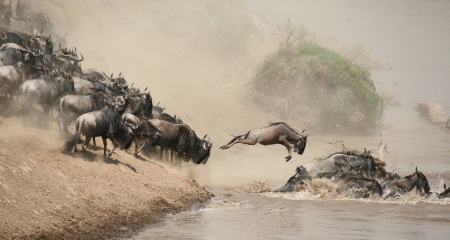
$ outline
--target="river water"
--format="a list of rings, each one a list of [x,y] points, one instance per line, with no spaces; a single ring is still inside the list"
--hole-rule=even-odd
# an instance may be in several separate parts
[[[387,165],[404,175],[412,173],[415,165],[428,176],[432,191],[442,191],[444,182],[450,183],[450,135],[444,132],[441,126],[432,124],[420,118],[414,108],[418,102],[427,99],[439,102],[446,112],[450,114],[450,1],[440,0],[348,0],[344,1],[324,0],[309,1],[305,0],[284,0],[272,1],[248,0],[248,9],[255,14],[264,14],[283,24],[289,16],[293,23],[303,23],[307,29],[321,35],[330,35],[347,44],[362,44],[373,57],[389,64],[393,68],[389,70],[372,70],[372,76],[378,90],[385,89],[395,94],[402,105],[392,113],[396,119],[391,128],[383,131],[383,137],[388,143],[388,149],[395,157],[386,158]],[[412,192],[398,199],[351,199],[312,189],[303,192],[279,194],[272,193],[256,194],[247,192],[258,183],[252,183],[252,174],[247,174],[243,180],[244,184],[228,188],[215,186],[210,189],[216,196],[206,208],[182,213],[170,217],[164,222],[150,228],[138,235],[136,239],[323,239],[447,239],[450,234],[450,200],[439,200],[434,197],[424,198]],[[272,187],[280,185],[293,174],[296,165],[290,165],[289,171],[271,179],[267,184]],[[366,141],[374,146],[379,137],[356,138],[348,140],[355,143]],[[211,167],[209,171],[218,173],[212,175],[220,176],[220,168]],[[240,174],[237,168],[236,173],[227,177],[234,178]],[[331,182],[320,182],[325,189]],[[387,114],[395,109],[387,108]],[[243,157],[242,161],[253,161]]]

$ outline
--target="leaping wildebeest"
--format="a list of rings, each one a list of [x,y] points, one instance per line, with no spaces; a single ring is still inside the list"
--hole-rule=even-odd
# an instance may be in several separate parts
[[[258,143],[262,145],[267,145],[282,144],[287,148],[289,155],[285,158],[287,163],[292,157],[292,149],[300,155],[302,155],[305,149],[308,135],[301,135],[306,130],[303,130],[301,134],[297,132],[284,122],[278,122],[274,123],[269,123],[270,125],[263,128],[252,129],[247,131],[246,133],[235,137],[227,144],[219,148],[222,149],[227,149],[233,146],[234,144],[239,143],[250,145],[254,145]]]

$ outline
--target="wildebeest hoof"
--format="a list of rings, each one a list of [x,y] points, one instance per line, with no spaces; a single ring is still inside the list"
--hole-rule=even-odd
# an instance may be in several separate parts
[[[290,156],[286,157],[285,156],[286,162],[290,161],[292,157],[288,157]]]

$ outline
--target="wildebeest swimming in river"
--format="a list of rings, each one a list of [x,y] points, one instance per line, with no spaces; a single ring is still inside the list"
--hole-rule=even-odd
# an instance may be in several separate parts
[[[282,144],[287,148],[289,155],[285,158],[287,163],[292,157],[292,149],[296,152],[301,155],[304,151],[306,146],[307,140],[308,135],[303,135],[297,132],[285,123],[281,122],[277,122],[275,123],[270,123],[270,125],[263,128],[260,128],[249,130],[244,134],[235,137],[227,144],[219,148],[222,149],[227,149],[233,146],[234,144],[239,143],[250,145],[254,145],[258,143],[262,145],[267,145]],[[302,133],[305,131],[303,129]]]
[[[444,191],[438,195],[438,198],[441,199],[446,198],[450,198],[450,187],[448,188],[447,189],[445,182],[444,185]]]
[[[384,196],[389,197],[401,196],[410,191],[415,187],[417,191],[426,193],[430,193],[430,187],[427,179],[423,173],[418,171],[416,166],[416,170],[413,174],[406,176],[402,179],[397,179],[390,181],[382,182],[381,184],[384,190]]]

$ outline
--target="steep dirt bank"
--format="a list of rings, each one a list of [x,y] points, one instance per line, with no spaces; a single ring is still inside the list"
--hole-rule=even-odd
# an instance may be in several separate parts
[[[8,239],[12,238],[25,239],[43,238],[48,239],[100,239],[130,236],[149,224],[156,222],[167,214],[199,207],[207,201],[212,195],[196,183],[168,170],[156,162],[143,158],[138,159],[120,150],[108,160],[102,160],[101,150],[95,151],[91,150],[86,161],[80,153],[69,156],[58,153],[61,141],[53,123],[50,129],[41,129],[23,126],[19,118],[6,118],[0,128],[0,211],[0,239]]]

